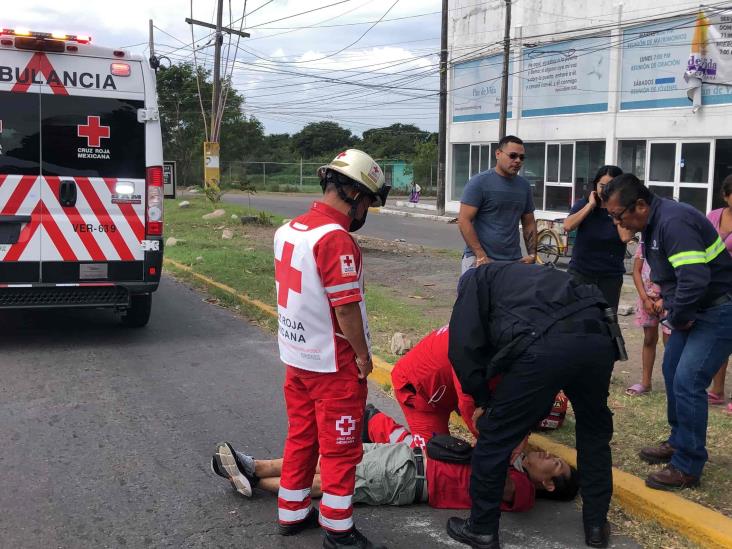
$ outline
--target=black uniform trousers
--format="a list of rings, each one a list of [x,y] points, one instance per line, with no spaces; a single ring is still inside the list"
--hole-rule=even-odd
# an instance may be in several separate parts
[[[591,526],[605,524],[612,492],[611,452],[609,444],[613,433],[612,414],[607,406],[610,378],[616,354],[610,336],[593,333],[566,333],[561,326],[555,326],[535,342],[511,364],[493,393],[488,409],[477,421],[479,436],[472,456],[471,497],[471,530],[484,534],[497,533],[506,472],[512,451],[529,431],[543,418],[551,407],[558,392],[563,389],[572,404],[576,418],[576,441],[580,489],[583,500],[583,522]],[[602,319],[600,309],[593,308],[574,314],[571,320]]]

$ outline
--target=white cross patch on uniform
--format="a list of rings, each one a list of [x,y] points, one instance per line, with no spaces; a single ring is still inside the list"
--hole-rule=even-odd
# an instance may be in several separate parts
[[[342,276],[353,276],[357,275],[355,262],[353,255],[341,255],[340,258],[341,268],[341,272]]]

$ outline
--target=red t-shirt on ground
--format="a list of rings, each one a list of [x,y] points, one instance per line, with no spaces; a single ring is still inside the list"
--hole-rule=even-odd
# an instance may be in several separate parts
[[[456,464],[427,459],[426,474],[429,505],[436,508],[445,509],[470,509],[472,503],[469,492],[471,469],[470,464]],[[515,488],[514,499],[510,503],[502,501],[501,510],[505,512],[524,512],[533,508],[535,501],[535,488],[526,474],[510,468],[508,473],[514,484]]]

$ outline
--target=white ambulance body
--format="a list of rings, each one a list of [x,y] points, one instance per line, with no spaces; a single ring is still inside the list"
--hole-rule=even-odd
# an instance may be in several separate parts
[[[123,312],[123,319],[128,325],[143,326],[150,316],[151,294],[159,285],[162,262],[162,230],[163,166],[161,131],[157,108],[155,73],[146,60],[125,51],[93,46],[86,37],[0,30],[0,308],[111,307]]]

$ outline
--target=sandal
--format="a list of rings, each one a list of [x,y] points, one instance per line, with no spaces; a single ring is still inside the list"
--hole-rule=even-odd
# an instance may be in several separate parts
[[[726,401],[723,394],[715,393],[711,391],[707,391],[708,401],[708,405],[724,405]]]
[[[625,394],[629,396],[642,396],[650,393],[651,389],[639,383],[638,383],[631,386],[626,389]]]

